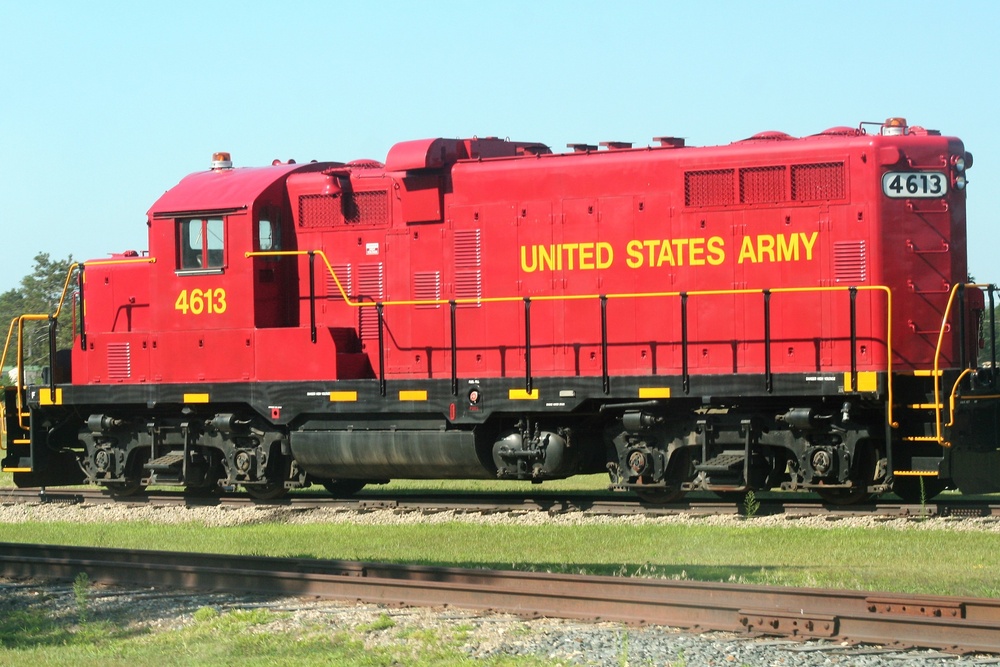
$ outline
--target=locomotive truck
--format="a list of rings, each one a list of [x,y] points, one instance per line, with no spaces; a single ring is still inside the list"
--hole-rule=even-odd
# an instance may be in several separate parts
[[[255,498],[272,498],[315,483],[341,495],[392,478],[497,478],[535,482],[606,471],[612,489],[632,491],[647,502],[671,502],[688,491],[809,490],[836,504],[860,502],[891,490],[910,500],[949,488],[979,494],[1000,490],[997,385],[993,328],[994,286],[971,283],[967,271],[966,178],[973,159],[960,140],[893,118],[801,137],[767,131],[725,146],[691,147],[681,138],[661,137],[640,148],[621,142],[571,145],[560,154],[539,143],[484,137],[406,141],[392,146],[385,159],[235,167],[228,153],[216,153],[209,170],[187,176],[148,209],[148,250],[123,252],[75,265],[57,313],[28,314],[12,322],[4,355],[17,358],[19,380],[5,390],[3,467],[20,487],[88,483],[125,495],[151,485],[175,485],[198,493],[241,487]],[[43,382],[26,384],[20,331],[32,319],[49,321],[50,354]],[[72,350],[55,350],[56,328],[74,329]]]

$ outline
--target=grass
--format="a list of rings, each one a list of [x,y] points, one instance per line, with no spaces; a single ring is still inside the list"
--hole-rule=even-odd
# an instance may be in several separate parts
[[[184,627],[155,629],[131,624],[119,624],[106,620],[74,624],[49,614],[44,601],[28,609],[0,615],[0,664],[40,667],[132,667],[137,664],[155,664],[159,667],[206,666],[237,664],[247,667],[281,666],[298,667],[341,665],[348,667],[388,667],[398,665],[471,667],[476,664],[497,667],[545,665],[549,663],[520,656],[516,658],[474,659],[461,650],[466,638],[466,631],[462,628],[413,632],[396,632],[391,624],[381,623],[376,628],[350,627],[316,621],[293,633],[283,631],[284,614],[259,609],[219,612],[210,608],[198,609]],[[364,644],[364,634],[373,632],[391,632],[393,641],[372,646]]]
[[[1000,582],[994,576],[1000,565],[1000,538],[995,533],[849,528],[773,527],[747,522],[734,528],[705,525],[550,525],[528,526],[458,523],[404,525],[319,524],[301,525],[261,524],[211,528],[195,523],[167,525],[143,523],[82,524],[67,523],[0,524],[0,541],[162,549],[286,557],[324,558],[594,574],[621,574],[684,579],[950,595],[1000,597]]]

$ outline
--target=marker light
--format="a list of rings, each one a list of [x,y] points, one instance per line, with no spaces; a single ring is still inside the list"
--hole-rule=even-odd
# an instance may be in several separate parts
[[[895,117],[893,118],[888,118],[883,125],[882,134],[890,136],[896,136],[905,134],[907,125],[905,118]]]
[[[966,179],[964,175],[959,175],[955,177],[955,182],[954,184],[957,189],[961,190],[965,188],[966,184]]]
[[[217,152],[213,154],[211,168],[213,170],[232,169],[233,166],[230,153],[226,152]]]
[[[955,170],[962,173],[965,169],[965,161],[964,157],[960,156],[952,156],[952,163]]]

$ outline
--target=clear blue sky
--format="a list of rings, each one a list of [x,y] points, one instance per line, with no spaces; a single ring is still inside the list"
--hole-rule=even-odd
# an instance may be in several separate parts
[[[569,142],[631,141],[641,145],[660,135],[684,136],[693,145],[725,144],[767,129],[798,135],[895,116],[962,138],[977,159],[969,175],[970,269],[981,280],[1000,281],[1000,221],[990,199],[1000,181],[1000,2],[977,0],[962,2],[655,1],[449,2],[342,1],[144,2],[0,0],[0,219],[3,228],[0,292],[16,286],[39,251],[83,260],[146,246],[145,212],[155,199],[188,173],[207,168],[213,151],[229,150],[238,166],[269,164],[272,159],[382,159],[393,142],[424,137],[490,135],[543,142],[560,151]]]

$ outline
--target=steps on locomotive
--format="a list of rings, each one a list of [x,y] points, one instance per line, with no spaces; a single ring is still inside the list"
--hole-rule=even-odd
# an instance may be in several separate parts
[[[144,469],[153,472],[168,472],[172,471],[177,472],[176,468],[184,461],[184,452],[173,452],[144,463]]]
[[[695,470],[699,472],[716,473],[742,474],[745,457],[744,451],[725,451],[710,460],[700,463],[694,465]]]

